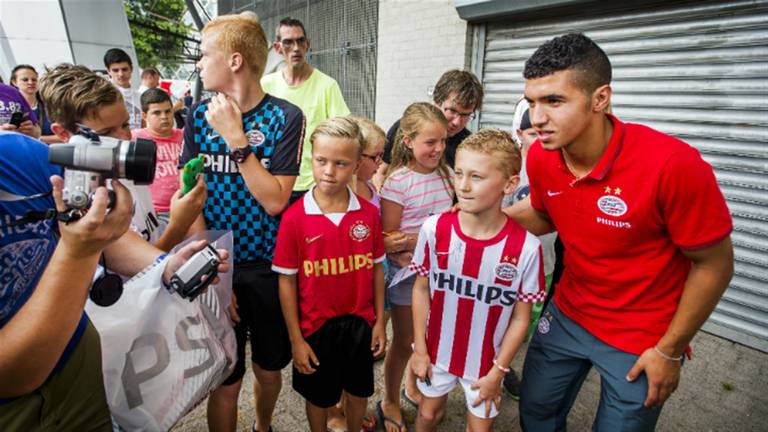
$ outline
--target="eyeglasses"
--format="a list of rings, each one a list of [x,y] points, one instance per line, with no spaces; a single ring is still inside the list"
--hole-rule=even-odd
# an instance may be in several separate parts
[[[466,119],[471,120],[475,118],[477,114],[473,111],[474,112],[460,112],[450,107],[446,107],[444,108],[443,109],[444,113],[451,117],[457,117],[457,116],[463,119]]]
[[[363,153],[362,152],[361,156],[365,157],[376,163],[380,162],[383,158],[383,153],[380,153],[375,155],[371,155]]]
[[[300,46],[306,46],[307,42],[307,41],[306,37],[300,37],[300,38],[293,40],[295,39],[282,39],[280,42],[283,48],[290,49],[296,44]]]

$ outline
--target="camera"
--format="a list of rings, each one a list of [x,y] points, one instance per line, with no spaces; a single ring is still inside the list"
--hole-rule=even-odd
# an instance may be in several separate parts
[[[204,248],[193,256],[180,268],[173,275],[170,280],[171,288],[178,293],[181,297],[189,299],[191,301],[196,297],[201,294],[206,287],[211,283],[218,273],[218,266],[221,261],[219,256],[214,247],[209,244]]]
[[[131,141],[95,135],[90,129],[80,126],[80,132],[72,137],[67,143],[49,145],[49,162],[64,166],[64,180],[63,199],[73,219],[77,219],[85,213],[92,203],[93,195],[98,187],[104,185],[106,178],[130,179],[136,184],[151,184],[154,179],[156,160],[156,145],[154,141],[146,139]],[[114,205],[114,194],[111,190],[109,208]]]

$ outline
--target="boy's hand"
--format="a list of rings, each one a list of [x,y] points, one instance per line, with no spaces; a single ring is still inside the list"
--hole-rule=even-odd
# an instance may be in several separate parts
[[[319,362],[315,354],[309,344],[301,337],[301,340],[292,345],[293,363],[296,368],[300,373],[309,375],[316,371],[315,367],[319,366]]]
[[[479,390],[479,396],[472,402],[472,406],[475,407],[485,401],[485,413],[486,417],[489,417],[491,412],[491,404],[495,404],[498,411],[500,409],[501,401],[501,396],[502,382],[504,375],[498,368],[494,367],[487,375],[481,378],[470,387],[474,390]]]
[[[385,235],[383,239],[384,243],[385,252],[390,253],[394,253],[399,252],[405,250],[408,241],[408,237],[404,233],[397,231],[393,231]]]
[[[60,243],[70,255],[77,258],[86,257],[101,253],[104,248],[122,236],[128,229],[131,223],[133,200],[128,189],[117,180],[113,180],[112,185],[116,198],[114,207],[107,213],[108,193],[106,187],[99,187],[96,191],[90,208],[84,216],[78,220],[67,224],[59,221],[59,228],[61,236]],[[53,195],[57,211],[62,212],[66,210],[66,206],[63,201],[62,192],[64,185],[64,180],[57,175],[50,178],[52,185]]]
[[[427,353],[420,353],[415,351],[412,355],[410,361],[411,368],[414,374],[422,381],[426,382],[428,378],[430,381],[432,377],[432,372],[430,358]]]
[[[238,307],[237,299],[235,294],[233,290],[230,304],[228,310],[230,317],[234,323],[239,323],[240,321],[241,320],[237,311]]]
[[[206,118],[209,123],[213,128],[224,140],[231,150],[249,145],[243,131],[242,114],[236,103],[228,97],[222,94],[218,94],[211,99],[207,107]]]
[[[383,321],[379,320],[374,326],[372,332],[372,338],[371,349],[373,352],[373,357],[379,356],[383,354],[386,348],[387,343],[385,326]]]
[[[188,229],[200,214],[204,206],[208,196],[208,191],[207,186],[202,175],[197,178],[197,184],[186,194],[182,196],[182,190],[180,189],[175,192],[171,198],[170,211],[170,217],[171,223],[177,224]]]

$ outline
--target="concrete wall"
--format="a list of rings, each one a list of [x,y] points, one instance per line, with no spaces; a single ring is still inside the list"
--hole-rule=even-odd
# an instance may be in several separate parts
[[[431,100],[432,88],[442,73],[453,68],[468,68],[470,51],[468,26],[466,21],[460,19],[451,0],[429,0],[421,1],[399,0],[380,0],[379,6],[377,76],[376,91],[376,122],[386,130],[400,117],[407,105],[413,102]]]

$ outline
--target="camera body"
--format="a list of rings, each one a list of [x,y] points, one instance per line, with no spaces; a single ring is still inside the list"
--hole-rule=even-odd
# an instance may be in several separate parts
[[[219,256],[214,247],[209,244],[204,248],[193,256],[180,268],[173,275],[170,280],[171,288],[178,293],[181,297],[189,299],[191,302],[196,297],[201,294],[206,287],[211,283],[218,273],[218,266],[221,261]]]
[[[49,145],[49,162],[64,166],[64,182],[63,199],[68,209],[83,213],[91,206],[93,195],[97,188],[104,185],[106,178],[118,178],[133,180],[135,184],[150,184],[154,179],[156,160],[156,145],[154,141],[146,139],[138,139],[134,141],[121,140],[115,138],[98,136],[88,129],[81,126],[81,133],[73,136],[67,143]],[[115,197],[110,193],[110,209]]]

